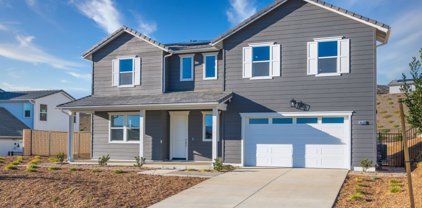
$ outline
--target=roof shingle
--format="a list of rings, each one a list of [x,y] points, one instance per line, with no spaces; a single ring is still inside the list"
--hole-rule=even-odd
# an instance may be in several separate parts
[[[0,136],[5,137],[3,136],[17,137],[21,137],[22,135],[23,129],[29,128],[26,125],[14,116],[8,111],[4,108],[0,107]]]

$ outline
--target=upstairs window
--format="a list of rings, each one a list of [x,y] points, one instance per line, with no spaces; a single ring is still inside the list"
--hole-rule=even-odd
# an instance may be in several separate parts
[[[279,44],[269,43],[262,43],[258,44],[252,44],[248,47],[243,47],[243,78],[258,79],[271,79],[274,77],[280,76],[281,72],[281,67],[280,62],[281,58],[280,53],[281,55],[281,47]]]
[[[323,42],[318,42],[318,74],[327,73],[337,73],[337,69],[338,49],[338,42],[336,41],[325,41]]]
[[[47,112],[48,106],[44,104],[40,104],[40,121],[47,121]]]
[[[112,86],[121,87],[133,87],[141,84],[141,58],[132,56],[133,57],[125,57],[119,58],[112,60]]]
[[[204,70],[203,75],[204,73],[203,79],[206,80],[210,80],[217,79],[217,54],[204,54]]]
[[[32,113],[31,114],[32,109],[32,105],[29,103],[25,103],[24,106],[24,117],[26,118],[30,118]]]
[[[193,68],[194,64],[193,55],[188,55],[190,56],[181,56],[180,66],[180,81],[192,81],[193,79]]]
[[[252,47],[252,77],[269,77],[270,75],[270,46],[259,46],[255,47]]]

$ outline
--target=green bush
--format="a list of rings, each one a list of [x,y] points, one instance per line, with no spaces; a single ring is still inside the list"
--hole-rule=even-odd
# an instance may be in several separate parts
[[[390,192],[393,193],[398,193],[402,191],[402,189],[401,188],[397,186],[394,186],[390,188]]]
[[[52,166],[48,167],[48,170],[51,171],[56,170],[60,170],[60,167]]]
[[[108,153],[106,156],[104,155],[99,158],[98,162],[100,166],[107,166],[107,163],[110,159],[110,157]]]
[[[119,169],[115,169],[117,170],[112,171],[117,174],[121,174],[126,173],[126,171]]]
[[[74,172],[78,170],[77,168],[73,167],[72,167],[68,169],[70,170],[68,171]]]
[[[135,158],[136,164],[134,166],[139,168],[141,169],[144,164],[145,164],[146,158],[138,156],[135,156]]]
[[[392,120],[389,120],[388,123],[394,123],[396,121]]]
[[[382,117],[386,119],[388,118],[391,118],[393,116],[389,114]]]
[[[369,186],[363,183],[357,183],[356,186],[361,187],[367,187]]]
[[[48,161],[52,163],[57,163],[58,161],[58,159],[56,158],[48,158]]]
[[[220,158],[216,158],[214,161],[213,165],[214,169],[215,170],[221,172],[223,169],[223,163],[221,159]]]
[[[360,194],[365,195],[366,193],[366,191],[361,189],[356,189],[355,193],[356,191],[356,194]]]
[[[28,163],[27,168],[30,167],[28,168],[33,168],[34,169],[38,168],[38,166],[32,163]]]
[[[65,159],[65,154],[63,152],[59,152],[56,157],[58,161],[58,162],[63,163]]]
[[[357,194],[353,194],[351,197],[352,200],[364,200],[364,196],[362,194],[356,193]]]
[[[36,165],[32,164],[28,164],[25,170],[27,172],[36,172],[36,170],[38,167]]]
[[[24,158],[22,157],[24,156],[17,156],[16,161],[22,162]]]
[[[18,165],[22,162],[16,160],[14,161],[13,161],[10,163],[14,165]]]
[[[392,179],[388,182],[390,182],[390,184],[401,184],[401,181],[396,179]]]
[[[36,158],[32,160],[28,163],[37,164],[41,162],[42,161],[38,158]]]
[[[10,163],[3,168],[6,170],[15,170],[18,168],[12,163]]]
[[[373,161],[366,159],[361,161],[360,160],[360,164],[362,168],[363,172],[364,172],[366,173],[368,169],[372,167],[373,163]]]

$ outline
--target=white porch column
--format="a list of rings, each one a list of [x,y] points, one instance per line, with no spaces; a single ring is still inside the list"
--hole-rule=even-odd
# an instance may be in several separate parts
[[[219,132],[219,113],[218,108],[214,108],[212,112],[212,160],[214,161],[218,156],[218,150]]]
[[[145,120],[146,112],[145,110],[141,110],[140,113],[140,132],[139,155],[140,157],[144,157],[144,144],[145,128]]]
[[[69,111],[68,113],[69,117],[68,134],[68,143],[67,158],[68,162],[73,162],[73,141],[74,123],[74,113]]]

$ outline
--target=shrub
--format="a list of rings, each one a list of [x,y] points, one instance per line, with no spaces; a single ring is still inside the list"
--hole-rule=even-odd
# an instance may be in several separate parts
[[[355,193],[356,191],[356,194],[360,194],[365,195],[366,193],[366,191],[361,189],[356,189]]]
[[[364,200],[364,196],[362,194],[356,193],[357,194],[353,194],[351,197],[352,200]]]
[[[107,166],[107,163],[110,159],[110,157],[108,153],[106,156],[104,155],[100,157],[98,162],[100,166]]]
[[[392,126],[394,127],[392,128],[399,128],[400,126],[396,124]]]
[[[392,102],[389,102],[390,105],[394,104],[394,102],[390,101]]]
[[[117,170],[112,171],[117,174],[122,174],[127,172],[120,169],[115,169]]]
[[[48,167],[48,170],[51,171],[56,170],[60,170],[60,167],[52,166]]]
[[[389,133],[390,131],[390,129],[381,129],[380,132],[383,133]]]
[[[13,161],[10,163],[14,165],[18,165],[22,162],[16,160],[14,161]]]
[[[390,182],[390,184],[401,184],[401,181],[396,179],[392,179],[388,182]]]
[[[223,163],[220,158],[216,158],[214,161],[213,165],[214,169],[214,170],[219,171],[219,172],[223,170]]]
[[[17,156],[16,161],[22,162],[24,158],[22,157],[24,156]]]
[[[34,156],[35,159],[41,159],[41,156],[37,155],[38,156]]]
[[[39,159],[34,159],[30,161],[29,164],[37,164],[41,162],[41,160]]]
[[[16,170],[17,168],[14,164],[10,163],[3,168],[6,170]]]
[[[27,168],[29,167],[34,169],[38,168],[38,166],[32,163],[28,163]]]
[[[35,165],[30,163],[31,164],[28,164],[25,170],[27,172],[36,172],[36,168],[39,168]]]
[[[72,167],[68,169],[70,170],[68,171],[74,172],[78,170],[77,168],[73,167]]]
[[[382,117],[386,119],[388,118],[391,118],[393,116],[389,114]]]
[[[380,112],[380,114],[384,114],[388,112],[389,111],[384,111]]]
[[[57,163],[58,161],[58,159],[56,158],[48,158],[48,161],[52,163]]]
[[[95,173],[101,172],[101,170],[99,169],[93,169],[92,172]]]
[[[394,120],[389,120],[388,123],[394,123]]]
[[[355,177],[356,182],[358,182],[359,183],[364,181],[365,180],[361,177],[357,177],[356,179]]]
[[[364,172],[366,173],[369,168],[372,167],[373,163],[373,161],[366,159],[361,161],[360,160],[360,164],[362,168],[363,172]]]
[[[361,187],[367,187],[369,186],[363,183],[357,183],[356,186]]]
[[[224,165],[223,168],[222,172],[223,170],[223,172],[227,172],[231,171],[235,169],[234,166],[230,165]]]
[[[401,188],[397,186],[394,186],[390,188],[390,192],[393,193],[398,193],[402,191],[402,189]]]
[[[65,159],[65,154],[63,152],[59,152],[56,157],[58,161],[58,162],[63,163]]]
[[[135,156],[135,158],[136,164],[134,166],[139,168],[141,169],[144,164],[145,164],[146,158],[138,156]]]

